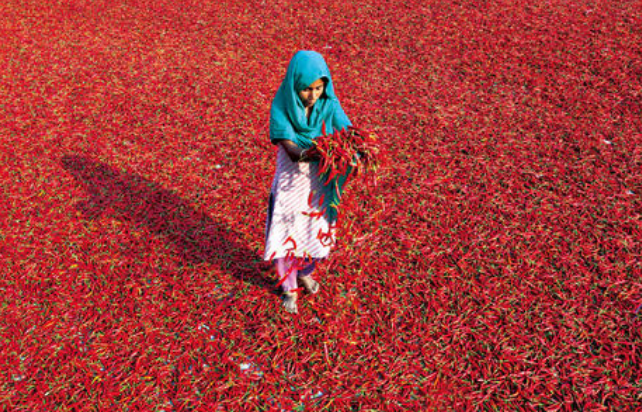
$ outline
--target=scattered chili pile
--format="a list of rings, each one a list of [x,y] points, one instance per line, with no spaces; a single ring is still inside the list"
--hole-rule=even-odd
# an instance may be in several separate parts
[[[598,0],[471,1],[467,0],[327,0],[302,7],[297,1],[108,0],[0,0],[0,341],[0,411],[637,411],[642,399],[642,10],[638,1]],[[365,157],[355,161],[356,144],[336,150],[325,164],[327,175],[355,163],[367,172],[343,194],[334,252],[319,268],[320,293],[301,297],[298,317],[280,310],[274,270],[262,260],[268,194],[275,164],[275,150],[267,137],[270,103],[293,53],[300,49],[318,50],[329,64],[342,106],[352,121],[382,137],[374,144],[368,132],[344,131],[342,139],[363,139]],[[319,241],[332,242],[331,233],[319,233]],[[376,191],[369,185],[368,175],[378,177]]]

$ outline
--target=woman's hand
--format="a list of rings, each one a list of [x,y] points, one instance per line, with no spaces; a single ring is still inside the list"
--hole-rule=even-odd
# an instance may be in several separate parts
[[[303,149],[301,148],[293,142],[288,140],[283,140],[278,143],[283,146],[291,161],[296,162],[306,162],[315,161],[320,159],[319,153],[316,151],[314,146],[308,149]]]

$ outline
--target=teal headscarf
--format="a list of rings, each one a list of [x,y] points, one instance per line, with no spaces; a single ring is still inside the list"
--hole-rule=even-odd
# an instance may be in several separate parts
[[[324,59],[319,53],[312,51],[299,51],[293,57],[288,67],[286,75],[276,94],[271,106],[270,129],[270,141],[275,144],[282,140],[290,140],[300,147],[305,149],[311,147],[315,138],[323,134],[322,128],[325,123],[325,132],[330,134],[352,125],[341,106],[335,94],[329,69]],[[331,222],[336,222],[337,210],[343,186],[349,173],[333,178],[330,182],[324,181],[324,204],[327,218]],[[313,106],[309,118],[305,114],[305,108],[298,94],[302,90],[319,79],[323,79],[325,83],[324,93]]]

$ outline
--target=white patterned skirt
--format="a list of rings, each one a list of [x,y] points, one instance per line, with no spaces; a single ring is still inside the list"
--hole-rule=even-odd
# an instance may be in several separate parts
[[[286,152],[283,146],[279,144],[277,154],[277,166],[271,189],[266,227],[264,260],[269,260],[288,257],[315,258],[326,258],[335,242],[335,230],[334,225],[330,225],[323,213],[320,204],[322,197],[322,183],[317,175],[318,169],[318,163],[301,162],[292,162]]]

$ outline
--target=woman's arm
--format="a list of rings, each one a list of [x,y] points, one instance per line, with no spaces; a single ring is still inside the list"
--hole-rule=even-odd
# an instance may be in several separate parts
[[[278,143],[283,146],[291,161],[296,162],[308,162],[316,160],[319,160],[317,153],[310,153],[311,150],[302,149],[297,145],[293,142],[289,140],[282,140]],[[310,154],[310,156],[306,155]]]

